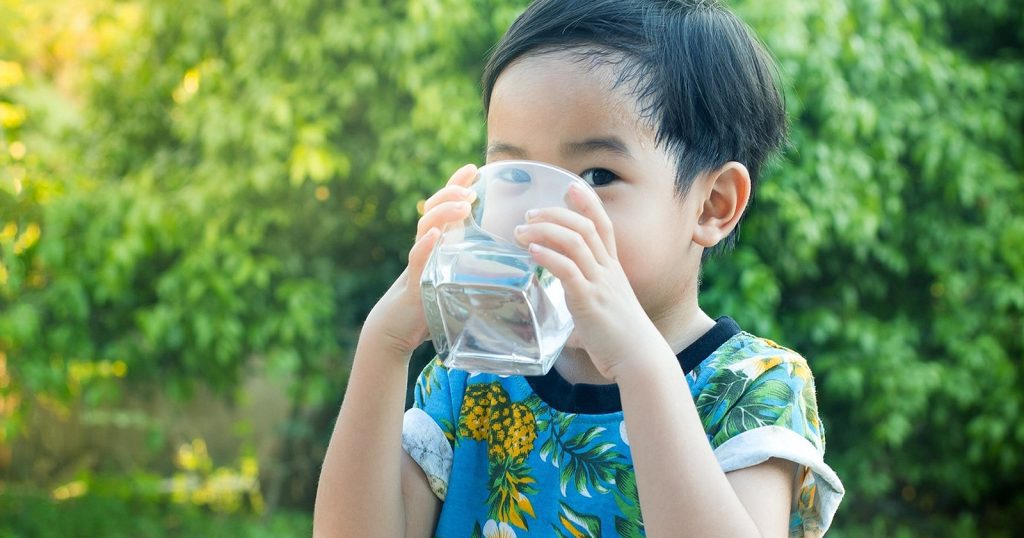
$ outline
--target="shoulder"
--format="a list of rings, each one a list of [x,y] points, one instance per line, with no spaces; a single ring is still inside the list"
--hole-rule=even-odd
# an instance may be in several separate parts
[[[709,439],[715,447],[746,431],[766,426],[781,426],[791,430],[809,441],[819,450],[824,450],[824,437],[818,413],[813,375],[803,356],[768,339],[741,332],[721,346],[693,372],[693,393],[699,414]]]
[[[716,350],[704,361],[693,370],[695,388],[706,386],[707,382],[717,376],[728,375],[741,376],[746,379],[755,379],[765,374],[778,375],[784,372],[797,376],[809,378],[811,374],[805,358],[794,350],[784,347],[769,339],[760,337],[741,331],[732,337]]]
[[[806,360],[802,355],[771,340],[740,331],[717,349],[691,373],[692,391],[695,399],[717,399],[727,403],[733,403],[750,389],[767,384],[783,383],[798,394],[810,390],[809,398],[813,399],[813,376]]]
[[[722,469],[727,473],[761,464],[773,458],[797,463],[800,470],[797,486],[798,490],[791,514],[791,535],[820,536],[827,530],[845,492],[839,477],[824,461],[825,441],[824,430],[818,414],[814,380],[807,362],[801,354],[768,340],[741,331],[721,346],[693,372],[693,394],[705,432]]]

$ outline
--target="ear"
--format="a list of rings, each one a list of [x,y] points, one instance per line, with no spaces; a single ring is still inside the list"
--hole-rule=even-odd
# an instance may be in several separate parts
[[[707,249],[713,247],[730,234],[737,225],[745,210],[750,197],[751,183],[749,172],[743,164],[732,161],[705,175],[697,192],[701,194],[700,206],[697,215],[697,225],[694,230],[694,242]]]

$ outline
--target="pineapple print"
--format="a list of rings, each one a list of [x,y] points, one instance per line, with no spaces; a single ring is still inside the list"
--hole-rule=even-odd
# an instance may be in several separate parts
[[[535,417],[531,410],[526,406],[520,403],[514,403],[508,409],[508,418],[502,418],[503,424],[508,423],[505,437],[502,441],[502,446],[506,456],[516,461],[523,461],[532,450],[537,437]]]
[[[537,438],[536,417],[530,407],[520,402],[511,402],[509,395],[499,382],[470,384],[465,391],[459,417],[458,434],[462,439],[486,442],[488,457],[488,517],[528,531],[527,518],[536,518],[530,497],[537,493],[534,479],[526,462]]]
[[[458,435],[463,438],[467,438],[477,441],[487,440],[489,415],[491,405],[489,397],[490,386],[483,384],[474,384],[468,386],[465,393],[460,413],[458,428]]]
[[[529,408],[521,403],[511,403],[507,393],[499,383],[495,382],[488,384],[474,384],[467,387],[461,408],[458,428],[459,436],[477,441],[487,441],[489,458],[493,461],[511,460],[517,462],[523,462],[532,450],[537,437],[535,417]]]

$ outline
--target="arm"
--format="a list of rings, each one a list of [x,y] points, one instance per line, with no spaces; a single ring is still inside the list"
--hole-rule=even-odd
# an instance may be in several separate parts
[[[347,390],[322,468],[314,512],[314,536],[403,536],[406,510],[402,494],[402,450],[400,442],[408,356],[385,350],[361,339],[357,349]]]
[[[685,379],[680,373],[678,363],[664,339],[656,332],[641,341],[651,342],[647,349],[637,350],[636,357],[648,357],[647,363],[625,367],[616,380],[619,386],[636,474],[639,494],[648,536],[656,537],[678,535],[679,521],[686,521],[688,535],[699,536],[786,537],[796,464],[782,460],[773,460],[727,474],[723,473],[709,444]]]
[[[422,470],[400,447],[408,356],[388,357],[386,351],[381,352],[359,345],[348,388],[322,467],[314,514],[314,536],[389,536],[428,537],[432,535],[440,508],[440,502],[434,494]]]
[[[610,220],[595,196],[582,189],[570,189],[569,198],[574,212],[562,209],[547,209],[530,214],[529,225],[517,230],[519,242],[529,246],[534,259],[563,282],[579,339],[601,375],[619,385],[644,520],[649,537],[677,536],[680,522],[685,522],[689,536],[786,536],[794,473],[790,463],[771,462],[725,475],[711,449],[686,382],[672,350],[639,303],[617,258],[614,236]]]
[[[473,180],[475,167],[467,166],[457,171],[447,185],[426,202],[424,215],[419,222],[416,242],[410,251],[408,267],[375,306],[367,318],[358,342],[348,386],[321,472],[314,511],[314,537],[431,536],[440,506],[422,472],[401,447],[402,423],[408,367],[412,352],[428,335],[420,300],[419,279],[430,252],[444,223],[465,218],[471,208],[466,201],[471,192],[462,186]]]

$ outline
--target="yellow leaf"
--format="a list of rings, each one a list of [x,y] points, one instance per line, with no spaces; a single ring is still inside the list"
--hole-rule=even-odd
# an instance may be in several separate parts
[[[570,532],[575,538],[583,538],[585,535],[574,526],[564,515],[560,515],[559,517],[562,524],[564,528]]]
[[[510,510],[508,515],[510,524],[516,526],[525,530],[527,529],[525,522],[518,511],[514,509]]]
[[[527,514],[531,517],[536,518],[535,512],[529,499],[524,495],[520,494],[518,505],[519,509]]]

